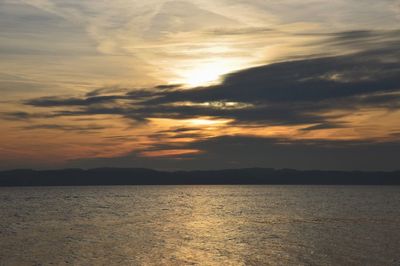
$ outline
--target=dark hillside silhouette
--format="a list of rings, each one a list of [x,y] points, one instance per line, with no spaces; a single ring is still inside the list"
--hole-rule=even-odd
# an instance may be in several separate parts
[[[87,170],[78,169],[46,170],[39,171],[33,170],[13,170],[0,172],[0,186],[75,186],[98,185],[177,185],[212,184],[276,184],[293,185],[297,184],[312,185],[400,185],[400,171],[388,172],[334,171],[300,171],[289,169],[284,169],[278,170],[266,168],[257,168],[203,171],[180,171],[170,172],[139,168],[98,168]]]

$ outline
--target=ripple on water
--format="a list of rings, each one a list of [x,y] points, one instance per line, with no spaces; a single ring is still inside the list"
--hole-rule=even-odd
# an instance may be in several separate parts
[[[287,186],[133,186],[127,187],[0,188],[0,210],[1,214],[0,233],[0,265],[77,265],[109,264],[134,265],[366,265],[392,265],[399,262],[400,236],[400,188],[395,187]]]

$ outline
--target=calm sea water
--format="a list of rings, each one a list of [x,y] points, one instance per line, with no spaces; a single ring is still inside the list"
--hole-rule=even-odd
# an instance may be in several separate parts
[[[400,187],[288,186],[123,186],[117,187],[65,187],[33,188],[0,188],[0,265],[223,265],[400,265]]]

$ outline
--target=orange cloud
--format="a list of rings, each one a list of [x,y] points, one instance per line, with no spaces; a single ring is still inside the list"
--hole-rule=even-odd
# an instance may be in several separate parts
[[[202,151],[194,149],[169,149],[167,150],[163,150],[147,151],[141,152],[140,155],[144,157],[173,157],[181,155],[194,154],[198,154],[202,152]]]

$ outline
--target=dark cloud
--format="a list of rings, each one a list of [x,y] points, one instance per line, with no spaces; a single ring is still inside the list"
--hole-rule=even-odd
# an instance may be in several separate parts
[[[22,128],[25,130],[47,129],[55,130],[68,131],[77,131],[83,133],[93,133],[107,128],[108,127],[97,125],[85,125],[81,126],[75,125],[71,125],[51,124],[39,124],[37,125],[32,125],[24,127]]]
[[[114,103],[119,100],[131,101],[131,102],[147,100],[155,97],[162,96],[169,93],[175,92],[182,85],[178,85],[159,85],[155,87],[151,88],[143,89],[134,89],[108,88],[104,88],[96,89],[87,93],[84,97],[44,97],[27,100],[23,102],[24,104],[37,107],[45,107],[82,106],[84,107],[92,105],[99,105],[103,104]]]
[[[298,125],[307,125],[302,132],[338,128],[352,128],[352,124],[340,119],[363,109],[379,108],[385,111],[398,111],[400,107],[400,54],[398,32],[385,32],[359,31],[333,34],[326,39],[326,45],[336,46],[345,44],[349,46],[359,44],[363,51],[339,56],[321,57],[275,63],[228,74],[220,85],[183,89],[178,85],[161,85],[153,88],[133,89],[103,89],[95,90],[81,97],[61,98],[54,97],[34,99],[24,102],[29,106],[50,108],[47,117],[94,115],[118,115],[135,121],[146,122],[148,118],[194,118],[202,116],[218,118],[229,118],[239,126]],[[400,143],[383,139],[371,141],[306,140],[297,140],[240,136],[224,136],[208,138],[200,134],[199,130],[189,126],[160,131],[148,136],[152,140],[169,140],[164,143],[160,141],[150,147],[139,149],[126,156],[114,158],[92,158],[70,161],[71,166],[88,167],[107,166],[134,167],[144,167],[166,169],[198,169],[256,167],[267,167],[307,169],[376,170],[397,170],[400,153]],[[146,152],[183,149],[201,152],[165,157],[145,157]],[[123,142],[136,140],[128,136],[114,136],[104,141]],[[29,113],[17,112],[9,115],[25,119],[29,118]],[[183,137],[193,138],[195,142],[183,143],[176,140]],[[399,134],[394,132],[391,139],[396,139]]]
[[[198,129],[199,128],[191,127],[178,127],[178,128],[166,130],[164,131],[160,131],[160,133],[185,133],[191,131],[197,131]]]
[[[63,98],[51,97],[28,100],[24,104],[39,107],[75,107],[59,111],[52,111],[51,116],[72,116],[106,114],[111,115],[119,115],[137,121],[145,122],[149,117],[172,118],[190,118],[202,116],[233,119],[238,123],[254,123],[280,125],[318,124],[308,130],[346,126],[331,123],[332,118],[340,119],[339,115],[335,117],[328,117],[326,113],[337,110],[353,112],[363,108],[383,108],[389,110],[399,109],[400,91],[400,34],[396,31],[383,32],[363,31],[354,31],[332,34],[327,44],[352,43],[368,48],[363,42],[378,44],[374,48],[347,55],[315,58],[283,62],[253,68],[226,75],[222,84],[183,90],[179,85],[161,85],[153,88],[119,91],[113,94],[111,89],[94,90],[83,97]]]
[[[368,95],[356,98],[356,102],[357,102],[361,105],[368,106],[381,107],[386,108],[389,110],[398,110],[400,107],[400,93],[396,93],[382,94]]]
[[[153,148],[153,150],[168,149],[198,149],[203,152],[196,154],[188,154],[165,158],[148,158],[141,156],[139,151],[126,156],[115,158],[96,158],[71,161],[70,165],[74,167],[96,167],[106,165],[120,167],[146,167],[164,169],[213,169],[255,167],[271,167],[280,168],[338,170],[399,170],[398,159],[400,155],[400,142],[381,143],[369,142],[345,141],[297,141],[288,143],[288,141],[283,139],[262,138],[242,136],[225,136],[200,140],[196,142],[170,146],[164,144]]]
[[[158,89],[176,89],[182,87],[182,84],[169,84],[167,85],[159,85],[154,88]]]
[[[376,58],[368,58],[364,53],[354,55],[312,59],[280,63],[258,67],[227,75],[223,84],[217,86],[174,92],[147,102],[151,104],[184,101],[203,102],[212,101],[230,101],[254,103],[287,102],[304,102],[328,100],[372,93],[383,92],[390,92],[398,90],[398,85],[400,78],[400,62],[381,62]]]
[[[388,49],[395,48],[397,51],[397,55],[399,52],[396,47],[399,43],[400,34],[400,30],[382,31],[360,30],[355,31],[350,31],[324,34],[320,34],[327,37],[329,37],[321,41],[321,44],[330,47],[346,47],[347,49],[351,48],[358,51],[380,49]]]
[[[149,135],[145,135],[148,136],[148,137],[156,140],[163,139],[175,139],[186,138],[199,139],[203,137],[204,137],[204,135],[200,133],[180,133],[171,135],[169,131],[162,131],[154,134]]]
[[[94,104],[109,103],[114,101],[118,99],[125,98],[125,96],[111,95],[109,96],[92,96],[84,98],[68,98],[48,97],[44,97],[25,101],[25,104],[34,106],[39,107],[46,107],[69,106],[85,106]]]
[[[127,89],[118,87],[104,87],[102,88],[96,89],[91,91],[86,94],[86,97],[93,97],[100,96],[106,94],[110,94],[123,93],[127,91]]]
[[[33,116],[30,113],[21,111],[16,111],[18,112],[8,112],[3,114],[2,117],[3,119],[10,120],[26,120],[31,118]]]

